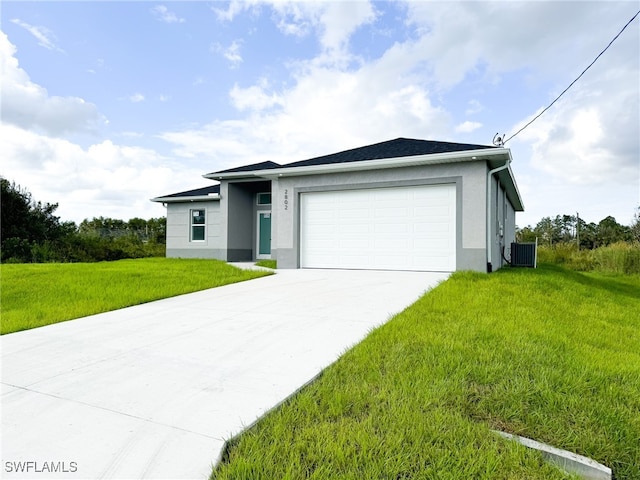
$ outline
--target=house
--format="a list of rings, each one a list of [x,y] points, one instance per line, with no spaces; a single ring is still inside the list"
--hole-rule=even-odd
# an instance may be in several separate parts
[[[220,182],[203,188],[152,198],[153,202],[162,202],[167,208],[167,257],[215,258],[230,261],[249,261],[266,258],[276,259],[280,268],[325,268],[436,271],[474,270],[484,272],[499,269],[510,256],[510,243],[515,240],[515,212],[524,209],[510,165],[512,159],[509,148],[500,147],[399,138],[388,141],[283,165],[270,161],[209,173],[203,177]]]

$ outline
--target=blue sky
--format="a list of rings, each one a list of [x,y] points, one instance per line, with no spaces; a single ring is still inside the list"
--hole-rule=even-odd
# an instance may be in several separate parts
[[[163,207],[148,200],[153,197],[208,185],[203,173],[266,160],[286,163],[400,137],[491,145],[495,132],[513,134],[560,93],[589,64],[639,8],[637,2],[341,2],[236,1],[226,2],[20,2],[4,1],[1,6],[0,56],[2,64],[2,111],[0,127],[1,175],[29,189],[37,200],[60,204],[58,213],[65,221],[104,216],[124,219],[164,216]],[[534,225],[542,217],[578,213],[587,221],[597,222],[609,214],[629,225],[640,200],[640,21],[639,17],[570,91],[543,116],[507,144],[514,158],[513,169],[527,210],[517,215],[518,226]]]

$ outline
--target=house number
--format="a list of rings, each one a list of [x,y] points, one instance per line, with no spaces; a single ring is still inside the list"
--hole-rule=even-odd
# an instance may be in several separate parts
[[[288,189],[284,189],[284,202],[283,200],[284,206],[284,210],[288,210],[289,203],[288,196]]]

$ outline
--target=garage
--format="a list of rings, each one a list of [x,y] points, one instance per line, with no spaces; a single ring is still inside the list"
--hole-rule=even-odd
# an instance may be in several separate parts
[[[300,267],[305,268],[334,268],[390,270],[438,271],[448,272],[456,270],[456,184],[396,187],[312,192],[300,193]]]

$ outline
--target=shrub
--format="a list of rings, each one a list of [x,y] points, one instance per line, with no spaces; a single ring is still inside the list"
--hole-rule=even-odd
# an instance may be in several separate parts
[[[597,271],[610,273],[631,274],[640,274],[640,243],[619,242],[600,247],[593,250],[578,250],[576,244],[559,243],[552,246],[539,246],[538,253],[538,261],[542,263],[550,263],[564,266],[573,270],[582,271]]]
[[[630,274],[636,274],[640,273],[640,244],[635,244],[623,242],[618,242],[608,246],[599,248],[592,251],[592,255],[594,260],[595,269],[604,272]]]

